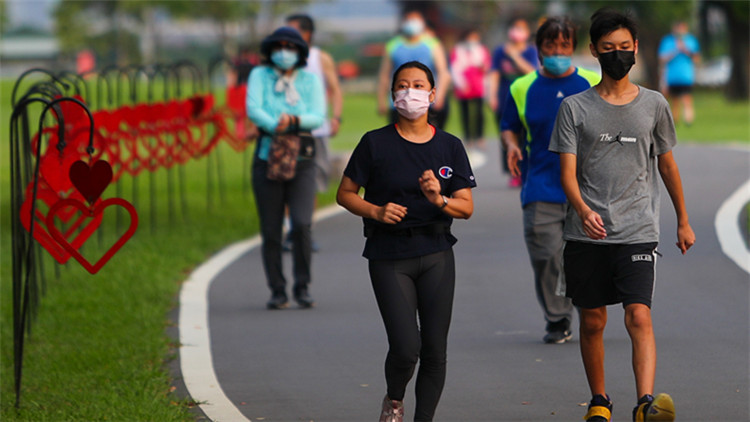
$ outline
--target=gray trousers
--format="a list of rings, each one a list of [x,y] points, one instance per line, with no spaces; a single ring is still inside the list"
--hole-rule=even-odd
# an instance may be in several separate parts
[[[267,162],[256,157],[253,165],[252,182],[256,205],[259,217],[262,242],[262,260],[269,287],[274,293],[285,293],[286,281],[282,271],[282,233],[285,208],[288,204],[292,230],[291,231],[293,263],[294,289],[295,294],[306,289],[311,280],[311,227],[316,191],[314,160],[300,160],[297,164],[295,178],[285,182],[270,180],[266,177]]]
[[[567,205],[563,204],[540,202],[534,202],[526,205],[523,210],[524,232],[526,244],[534,274],[537,298],[542,308],[547,322],[558,322],[566,318],[571,322],[574,308],[570,299],[565,297],[565,287],[562,257],[564,248],[563,231]]]

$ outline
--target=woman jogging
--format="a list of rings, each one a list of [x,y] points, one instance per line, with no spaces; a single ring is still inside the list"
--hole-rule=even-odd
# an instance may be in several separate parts
[[[473,211],[472,189],[476,185],[466,153],[459,139],[428,124],[427,110],[435,97],[434,78],[428,67],[414,60],[401,65],[394,74],[391,87],[394,105],[399,114],[397,123],[366,133],[354,151],[337,192],[337,202],[355,215],[363,217],[366,240],[363,256],[369,260],[369,271],[373,288],[388,337],[389,349],[385,363],[387,393],[384,399],[380,421],[402,421],[404,413],[403,398],[418,361],[420,365],[417,375],[415,421],[432,421],[445,381],[447,337],[451,318],[455,278],[454,258],[452,248],[456,241],[449,231],[453,218],[469,219]],[[365,189],[364,199],[358,195],[361,188]]]

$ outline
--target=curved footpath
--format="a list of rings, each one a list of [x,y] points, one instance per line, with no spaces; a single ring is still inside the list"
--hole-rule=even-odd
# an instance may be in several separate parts
[[[215,421],[371,421],[377,419],[384,390],[383,362],[388,345],[369,282],[366,260],[360,256],[363,244],[361,220],[332,206],[318,214],[314,235],[322,250],[313,256],[313,283],[310,290],[318,305],[310,310],[267,311],[264,305],[269,296],[261,264],[258,237],[229,246],[193,272],[182,288],[179,313],[180,373],[188,393],[198,403],[206,418]],[[475,170],[479,187],[474,190],[476,212],[470,221],[455,221],[457,278],[453,321],[449,338],[448,378],[435,420],[448,421],[579,421],[589,395],[579,354],[577,333],[570,344],[542,345],[544,322],[535,298],[531,270],[523,241],[521,212],[517,190],[508,189],[498,169],[497,143],[491,143],[486,166]],[[738,231],[737,215],[750,196],[750,149],[680,145],[675,151],[686,192],[687,204],[698,243],[684,258],[674,245],[676,226],[673,209],[665,191],[662,202],[662,236],[653,314],[659,352],[656,392],[667,391],[675,398],[679,421],[748,421],[748,292],[748,250]],[[629,420],[635,397],[628,337],[622,323],[622,308],[610,307],[610,323],[606,333],[608,389],[615,403],[614,420]],[[413,382],[406,395],[406,420],[413,418]]]

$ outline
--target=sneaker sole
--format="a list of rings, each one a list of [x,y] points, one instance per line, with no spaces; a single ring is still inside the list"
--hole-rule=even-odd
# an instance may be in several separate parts
[[[648,410],[645,416],[645,421],[652,422],[660,421],[661,422],[665,421],[670,422],[675,420],[675,410],[673,400],[670,395],[664,393],[657,395]]]

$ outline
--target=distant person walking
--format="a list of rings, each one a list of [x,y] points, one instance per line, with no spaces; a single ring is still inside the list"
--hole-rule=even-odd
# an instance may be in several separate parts
[[[247,108],[248,116],[262,132],[255,150],[252,177],[252,182],[261,228],[263,265],[272,295],[267,304],[268,309],[281,309],[288,306],[286,282],[282,269],[282,230],[285,208],[288,207],[291,221],[293,248],[294,298],[301,307],[308,308],[315,304],[308,291],[311,278],[311,226],[316,192],[315,177],[315,166],[312,159],[297,159],[294,177],[285,181],[269,179],[268,174],[270,150],[274,135],[296,133],[300,130],[311,130],[320,126],[325,120],[325,97],[322,83],[316,75],[305,70],[308,56],[308,46],[297,30],[283,26],[264,39],[261,45],[263,64],[251,70],[247,94]]]
[[[621,303],[625,311],[625,326],[630,337],[637,403],[633,411],[633,421],[674,420],[674,405],[669,394],[654,396],[656,349],[651,313],[659,232],[660,191],[657,170],[670,196],[677,218],[677,246],[683,254],[696,242],[685,205],[679,169],[671,152],[677,140],[667,101],[661,94],[631,83],[628,76],[638,50],[637,28],[634,19],[611,9],[602,9],[593,14],[590,30],[590,53],[599,60],[603,78],[597,86],[562,100],[549,149],[560,154],[562,185],[569,202],[565,228],[564,268],[566,280],[566,294],[580,310],[580,344],[583,363],[592,397],[585,419],[590,422],[610,421],[612,401],[606,391],[604,364],[605,353],[603,336],[607,321],[607,305]]]
[[[501,130],[502,116],[506,106],[511,83],[519,77],[532,72],[538,68],[538,53],[534,45],[529,45],[528,41],[531,34],[528,22],[520,18],[516,18],[510,22],[507,42],[497,47],[493,53],[489,84],[490,94],[489,99],[491,108],[495,114],[497,126]],[[501,151],[501,163],[504,173],[511,174],[507,165],[507,150],[502,146]],[[521,187],[521,176],[510,176],[509,187]]]
[[[686,125],[691,125],[695,119],[692,93],[695,80],[695,66],[700,60],[700,49],[698,40],[688,32],[688,24],[681,20],[673,25],[672,33],[665,36],[661,41],[658,52],[661,68],[661,83],[665,88],[666,94],[671,104],[674,121],[679,124],[681,113],[681,107],[684,111],[683,118]]]
[[[388,115],[390,123],[398,122],[398,113],[390,102],[390,83],[395,70],[405,63],[411,61],[421,62],[429,68],[435,77],[435,98],[429,109],[428,118],[431,124],[442,130],[447,119],[446,113],[448,105],[447,96],[451,82],[445,51],[439,39],[428,31],[424,16],[419,10],[409,9],[404,12],[401,23],[400,34],[390,40],[386,44],[378,75],[377,100],[379,114]]]
[[[600,81],[598,73],[572,66],[571,59],[577,45],[576,27],[568,18],[550,17],[541,25],[536,35],[536,46],[539,52],[542,68],[517,79],[512,83],[501,126],[502,141],[507,150],[507,164],[513,177],[520,176],[520,161],[526,161],[526,176],[522,186],[521,195],[525,241],[533,269],[536,294],[546,321],[546,333],[543,339],[545,343],[560,344],[570,340],[574,308],[570,299],[564,296],[565,287],[562,267],[563,233],[567,204],[560,180],[560,157],[547,149],[559,107],[564,98],[585,90]],[[522,149],[527,151],[525,160]]]
[[[487,48],[482,45],[480,33],[476,30],[470,29],[463,32],[460,40],[452,50],[450,56],[450,66],[455,96],[459,104],[465,144],[470,150],[475,147],[484,148],[484,112],[485,78],[490,68],[490,56]]]
[[[432,421],[446,378],[447,336],[451,320],[455,278],[455,267],[452,246],[457,240],[449,231],[453,218],[469,219],[473,212],[472,188],[477,186],[461,140],[428,124],[427,111],[436,94],[434,78],[429,68],[420,62],[406,62],[395,71],[391,86],[392,96],[398,115],[397,123],[366,133],[356,147],[346,168],[337,193],[337,202],[352,213],[363,218],[366,241],[363,256],[368,259],[371,282],[388,337],[389,349],[385,363],[387,392],[382,404],[380,422],[402,422],[404,414],[403,400],[406,388],[419,361],[416,385],[416,400],[415,421]],[[358,194],[364,188],[364,198]]]
[[[334,60],[329,53],[312,44],[315,27],[313,19],[309,15],[301,14],[294,14],[286,18],[287,25],[298,30],[306,43],[310,46],[306,70],[318,76],[324,84],[326,101],[325,119],[322,125],[312,131],[315,143],[315,151],[314,160],[316,172],[315,179],[318,192],[326,192],[329,186],[331,166],[329,152],[330,138],[337,135],[342,121],[343,103],[343,96]],[[283,246],[284,251],[292,251],[291,229]],[[312,251],[318,251],[319,247],[313,238],[312,243]]]

